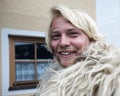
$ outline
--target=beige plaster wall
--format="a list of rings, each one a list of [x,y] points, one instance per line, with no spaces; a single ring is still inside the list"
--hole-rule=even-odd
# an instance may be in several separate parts
[[[49,10],[51,6],[58,4],[66,4],[71,7],[74,8],[85,10],[87,12],[95,19],[95,7],[96,3],[95,0],[0,0],[0,28],[13,28],[17,29],[32,30],[42,31],[46,31],[49,19]]]
[[[80,9],[86,11],[94,20],[96,17],[96,0],[0,0],[0,29],[3,28],[5,28],[20,29],[25,30],[42,31],[43,32],[47,31],[48,23],[50,19],[49,16],[49,10],[51,6],[58,4],[65,4],[73,8],[75,8]],[[2,84],[1,79],[2,78],[1,71],[1,47],[0,48],[0,96],[2,96],[1,94],[2,90],[1,85]],[[1,45],[1,43],[0,41],[0,47]]]

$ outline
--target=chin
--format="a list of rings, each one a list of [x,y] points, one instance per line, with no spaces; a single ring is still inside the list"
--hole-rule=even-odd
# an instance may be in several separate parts
[[[61,62],[60,65],[64,68],[66,68],[71,66],[75,63],[73,62],[68,62],[70,61],[66,62]]]
[[[74,58],[75,59],[72,58],[67,60],[63,59],[57,58],[57,60],[62,67],[65,68],[69,67],[75,64],[76,59]]]

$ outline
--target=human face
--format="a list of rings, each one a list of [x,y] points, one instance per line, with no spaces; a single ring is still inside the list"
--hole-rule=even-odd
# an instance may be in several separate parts
[[[88,36],[82,31],[74,26],[68,21],[63,17],[61,16],[54,18],[53,22],[52,20],[51,29],[51,42],[50,42],[52,49],[53,53],[55,56],[57,60],[63,67],[66,67],[70,66],[75,63],[75,58],[79,55],[80,55],[83,49],[83,47],[88,46],[90,42]]]

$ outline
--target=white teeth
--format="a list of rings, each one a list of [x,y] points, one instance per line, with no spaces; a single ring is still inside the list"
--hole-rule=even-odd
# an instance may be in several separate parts
[[[66,55],[70,55],[72,53],[70,52],[62,52],[59,54]]]

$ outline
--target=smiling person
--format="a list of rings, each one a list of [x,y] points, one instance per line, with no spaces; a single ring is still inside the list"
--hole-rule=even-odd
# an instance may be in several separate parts
[[[53,16],[52,21],[50,25],[49,31],[47,36],[47,40],[46,40],[49,47],[49,48],[54,55],[57,60],[61,65],[63,67],[67,67],[73,64],[74,64],[76,56],[79,56],[85,47],[89,46],[90,43],[98,41],[103,39],[99,33],[97,33],[95,22],[92,19],[92,18],[85,13],[83,12],[79,13],[78,11],[69,9],[64,6],[60,7],[54,7],[52,10],[52,14]]]
[[[80,29],[71,24],[71,23],[62,16],[59,16],[55,18],[52,23],[51,26],[50,33],[51,31],[51,47],[54,54],[56,58],[61,65],[61,66],[66,67],[70,66],[70,65],[74,64],[74,59],[81,53],[79,53],[82,48],[89,45],[90,41],[88,36]]]
[[[46,37],[46,42],[48,46],[48,50],[53,53],[55,59],[54,63],[55,62],[47,73],[47,78],[46,75],[43,79],[42,83],[40,83],[36,96],[118,96],[120,93],[120,59],[119,61],[120,55],[120,49],[110,45],[108,46],[105,42],[102,35],[97,31],[95,22],[93,20],[87,13],[73,9],[67,7],[67,6],[63,5],[59,5],[51,8],[52,17],[50,25],[49,30]],[[58,69],[60,70],[55,70]]]

